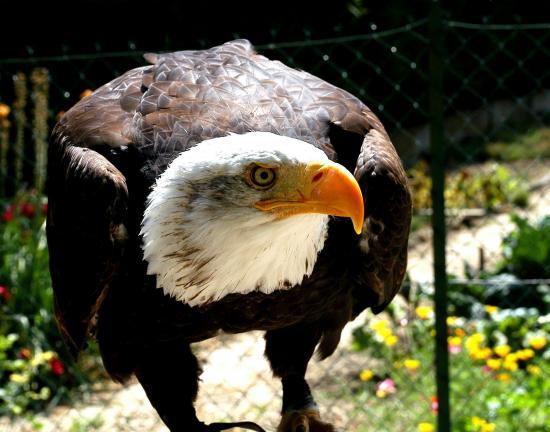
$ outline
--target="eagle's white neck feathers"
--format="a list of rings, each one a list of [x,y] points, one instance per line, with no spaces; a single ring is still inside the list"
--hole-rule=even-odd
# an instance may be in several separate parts
[[[268,294],[276,290],[290,288],[311,274],[319,252],[323,247],[326,236],[328,216],[319,214],[307,214],[278,219],[273,215],[254,208],[254,202],[260,199],[262,193],[245,184],[240,177],[245,166],[252,162],[275,164],[306,164],[313,160],[327,160],[326,155],[315,147],[297,140],[268,133],[253,132],[243,135],[233,135],[206,141],[179,155],[159,178],[149,198],[142,225],[144,257],[148,262],[148,273],[157,276],[157,287],[162,287],[164,293],[192,306],[199,306],[222,298],[231,293],[248,293],[256,290]]]

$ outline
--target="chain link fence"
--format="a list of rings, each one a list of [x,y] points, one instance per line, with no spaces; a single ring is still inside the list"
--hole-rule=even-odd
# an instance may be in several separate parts
[[[376,318],[368,311],[347,327],[337,352],[324,362],[312,361],[307,375],[325,418],[347,431],[432,431],[444,406],[442,384],[449,386],[452,431],[548,431],[546,422],[550,415],[547,358],[543,356],[548,333],[549,276],[544,247],[535,243],[542,234],[532,226],[550,213],[550,101],[549,46],[550,24],[482,25],[443,20],[438,23],[441,52],[436,52],[428,18],[395,29],[333,39],[270,43],[256,46],[259,53],[320,76],[360,97],[382,119],[408,170],[415,197],[415,213],[410,243],[408,279],[389,311]],[[144,64],[141,53],[133,46],[128,52],[77,54],[70,53],[48,58],[32,57],[0,60],[0,123],[0,186],[4,197],[12,197],[21,188],[43,189],[47,136],[57,117],[83,95],[127,70]],[[272,377],[263,353],[262,334],[255,332],[240,335],[226,335],[194,345],[204,370],[197,405],[199,416],[211,422],[246,419],[256,421],[274,431],[279,421],[281,387]],[[166,430],[136,383],[123,388],[101,382],[87,387],[70,405],[52,406],[32,419],[7,415],[0,419],[2,430]],[[444,241],[447,231],[442,284],[446,313],[440,318],[438,347],[448,355],[438,358],[439,378],[447,376],[445,384],[435,378],[433,242]],[[539,254],[541,265],[525,265],[519,270],[513,268],[514,248],[524,241]],[[444,228],[429,223],[437,210],[431,203],[438,185],[445,197]],[[441,134],[445,165],[434,167],[434,127]],[[437,184],[435,169],[443,169],[447,185]],[[435,56],[442,66],[436,73],[429,67]],[[442,105],[440,112],[429,96],[435,92]],[[517,234],[521,227],[532,236],[523,241]],[[441,92],[433,86],[443,78]]]

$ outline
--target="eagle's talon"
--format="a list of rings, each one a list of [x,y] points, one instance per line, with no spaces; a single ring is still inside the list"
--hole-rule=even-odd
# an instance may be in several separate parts
[[[328,423],[321,421],[319,412],[317,410],[309,409],[303,409],[305,410],[289,412],[284,414],[278,427],[276,432],[336,432],[334,426]]]

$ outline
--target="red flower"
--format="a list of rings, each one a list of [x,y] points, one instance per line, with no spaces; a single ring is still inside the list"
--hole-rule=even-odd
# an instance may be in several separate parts
[[[34,218],[36,211],[34,205],[28,202],[23,202],[20,207],[21,214],[26,217],[30,219]]]
[[[53,358],[49,363],[52,373],[57,376],[61,376],[64,373],[65,369],[63,363],[57,358]]]
[[[29,348],[25,347],[20,351],[19,356],[21,359],[28,360],[31,358],[32,354],[31,350]]]
[[[48,202],[44,202],[42,206],[42,210],[43,214],[47,214],[48,210]]]
[[[8,222],[12,220],[14,215],[14,205],[12,204],[8,206],[8,207],[4,213],[2,218],[4,222]]]
[[[431,396],[431,410],[433,414],[437,414],[439,405],[438,404],[438,400],[437,396]]]
[[[3,300],[7,302],[11,297],[11,294],[8,288],[0,285],[0,298],[5,299]]]

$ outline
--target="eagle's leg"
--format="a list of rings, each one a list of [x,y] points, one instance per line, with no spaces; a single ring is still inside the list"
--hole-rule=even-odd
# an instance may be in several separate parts
[[[135,374],[146,393],[151,403],[163,421],[172,432],[198,432],[206,431],[203,424],[197,418],[193,404],[197,395],[199,368],[197,360],[191,351],[190,345],[183,340],[176,343],[165,343],[152,346],[143,350],[139,358]]]
[[[189,344],[183,341],[175,343],[158,344],[143,350],[139,359],[135,374],[146,393],[151,403],[171,432],[217,432],[238,427],[258,432],[266,432],[261,427],[252,422],[214,423],[208,425],[199,421],[196,415],[194,404],[198,389],[198,377],[200,370],[197,360],[190,348]]]
[[[266,356],[270,362],[273,373],[282,380],[283,392],[282,418],[276,432],[334,432],[336,428],[325,422],[321,421],[318,408],[305,379],[305,375],[308,363],[321,336],[320,330],[314,326],[295,325],[281,329],[266,332]]]

